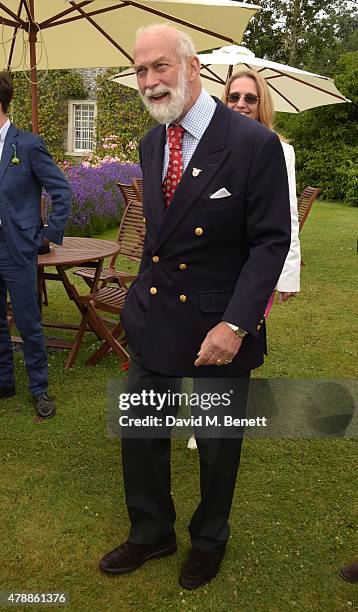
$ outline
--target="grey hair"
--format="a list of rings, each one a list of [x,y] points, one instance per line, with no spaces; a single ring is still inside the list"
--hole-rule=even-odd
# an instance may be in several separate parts
[[[196,52],[194,44],[190,36],[186,33],[171,26],[167,24],[151,24],[151,25],[142,27],[137,30],[136,35],[136,41],[143,33],[159,33],[163,30],[168,30],[175,34],[177,38],[177,53],[179,61],[182,63],[191,57],[196,56]]]

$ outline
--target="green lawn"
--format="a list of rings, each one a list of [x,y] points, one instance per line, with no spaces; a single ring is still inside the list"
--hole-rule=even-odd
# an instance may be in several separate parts
[[[67,373],[63,368],[66,352],[49,353],[51,391],[56,397],[58,413],[53,421],[39,423],[35,421],[27,389],[27,381],[21,354],[16,354],[17,396],[0,403],[2,477],[0,481],[1,542],[0,551],[0,591],[67,591],[72,599],[68,609],[78,612],[175,611],[179,610],[261,612],[337,612],[354,609],[357,604],[357,587],[344,582],[337,575],[339,566],[358,558],[358,542],[355,538],[357,517],[356,443],[349,439],[332,438],[324,440],[245,439],[231,520],[232,535],[221,573],[215,581],[195,592],[183,591],[176,581],[189,546],[187,525],[198,500],[198,473],[197,452],[186,450],[186,440],[175,440],[173,444],[173,489],[177,512],[178,553],[172,557],[147,563],[143,568],[127,576],[107,577],[97,570],[99,557],[126,538],[128,526],[121,473],[119,441],[108,439],[106,432],[106,387],[109,379],[119,376],[118,361],[111,355],[94,368],[85,367],[84,361],[93,350],[94,336],[87,334],[76,366]],[[357,325],[356,233],[358,210],[331,203],[315,203],[302,234],[303,269],[301,295],[283,306],[274,305],[268,324],[270,356],[256,375],[262,377],[353,379],[356,373]],[[60,287],[53,283],[49,289],[50,304],[45,315],[74,321],[78,319],[75,309],[65,298]],[[107,232],[103,237],[112,238],[116,232]]]

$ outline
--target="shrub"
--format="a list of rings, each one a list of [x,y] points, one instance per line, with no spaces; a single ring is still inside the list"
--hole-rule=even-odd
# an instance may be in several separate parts
[[[87,98],[83,83],[83,77],[77,72],[70,70],[50,70],[45,75],[43,70],[38,72],[38,106],[39,132],[43,136],[48,147],[55,160],[64,160],[64,134],[67,128],[68,116],[68,98],[82,99]],[[14,84],[14,96],[12,104],[12,118],[17,127],[26,130],[32,131],[31,117],[30,73],[16,72],[13,74]]]
[[[70,217],[66,229],[66,235],[91,237],[110,227],[114,227],[119,224],[123,207],[123,200],[116,182],[131,183],[133,179],[141,176],[141,171],[138,164],[128,163],[122,163],[115,158],[108,158],[92,165],[88,160],[77,165],[73,165],[65,161],[62,168],[71,185],[73,192],[73,204]]]
[[[155,123],[141,102],[138,92],[108,79],[119,70],[117,69],[109,69],[97,77],[97,109],[96,130],[98,142],[97,154],[103,156],[107,153],[103,148],[103,144],[116,144],[116,148],[112,147],[119,156],[134,162],[138,161],[138,148],[136,144]],[[111,142],[105,140],[113,138]]]
[[[290,138],[296,153],[296,167],[298,191],[302,190],[308,184],[322,188],[322,198],[342,200],[349,205],[358,206],[358,173],[357,166],[358,156],[357,139],[358,135],[357,124],[358,84],[358,52],[350,52],[342,55],[339,60],[337,66],[338,73],[335,80],[341,92],[350,99],[351,103],[331,105],[309,110],[297,115],[277,114],[277,130]]]

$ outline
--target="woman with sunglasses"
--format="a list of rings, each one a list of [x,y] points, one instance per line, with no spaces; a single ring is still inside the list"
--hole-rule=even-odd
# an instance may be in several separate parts
[[[274,108],[271,96],[265,79],[256,72],[251,70],[244,70],[233,74],[226,84],[223,100],[226,105],[233,110],[245,115],[249,118],[257,120],[273,131]],[[287,168],[289,187],[291,219],[291,246],[276,288],[278,295],[279,302],[284,302],[289,298],[296,295],[300,288],[300,246],[298,234],[299,230],[295,174],[295,155],[293,147],[289,144],[279,135],[283,149]],[[265,312],[267,316],[274,300],[274,293]]]
[[[274,112],[272,99],[265,80],[256,72],[249,70],[244,70],[234,74],[227,82],[222,100],[230,108],[262,123],[269,129],[273,131],[273,124]],[[298,234],[299,230],[296,189],[295,170],[295,154],[292,146],[279,135],[282,144],[287,170],[289,187],[291,220],[291,242],[290,249],[276,288],[279,302],[283,302],[298,293],[300,289],[300,268],[301,264],[300,245]],[[197,448],[195,437],[191,436],[188,442],[188,448],[193,450]],[[265,317],[269,314],[275,295],[275,291],[271,297],[266,308]]]

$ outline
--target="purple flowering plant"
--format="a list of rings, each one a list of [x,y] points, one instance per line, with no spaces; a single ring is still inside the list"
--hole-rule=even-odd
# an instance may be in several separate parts
[[[69,220],[66,229],[66,235],[79,236],[93,236],[110,227],[118,226],[123,208],[123,200],[117,182],[131,184],[133,179],[141,177],[141,172],[139,164],[124,162],[119,157],[109,157],[99,158],[95,155],[75,165],[70,162],[64,162],[61,167],[71,186],[73,193],[73,204]]]

